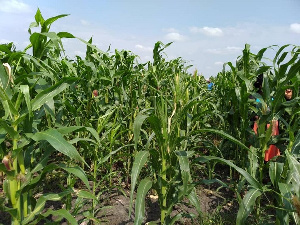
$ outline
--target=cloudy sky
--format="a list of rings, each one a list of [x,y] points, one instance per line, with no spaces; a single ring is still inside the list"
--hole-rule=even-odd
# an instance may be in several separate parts
[[[163,0],[54,0],[50,1],[26,0],[0,0],[0,44],[13,41],[19,50],[23,50],[29,43],[28,27],[30,23],[34,21],[35,12],[39,7],[45,19],[61,14],[71,14],[55,22],[51,27],[52,31],[66,31],[86,40],[93,36],[93,42],[101,49],[105,51],[110,45],[112,49],[127,49],[140,56],[140,61],[151,60],[153,46],[158,40],[164,43],[175,42],[165,51],[168,59],[181,57],[193,66],[191,70],[196,69],[206,77],[215,76],[222,68],[223,63],[230,61],[234,62],[241,53],[246,43],[251,44],[251,51],[255,53],[265,46],[290,44],[300,45],[300,0]],[[72,57],[77,54],[83,56],[85,51],[85,46],[77,40],[65,40],[64,44],[68,55]],[[274,50],[268,50],[267,56],[274,56]]]

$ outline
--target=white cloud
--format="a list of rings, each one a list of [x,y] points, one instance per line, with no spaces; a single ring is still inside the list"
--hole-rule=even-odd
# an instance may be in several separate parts
[[[223,36],[223,32],[222,29],[218,28],[208,27],[198,28],[200,27],[190,27],[190,32],[193,33],[203,33],[205,35],[209,36],[213,36],[218,37]]]
[[[243,48],[239,47],[232,46],[228,46],[224,48],[218,48],[206,49],[205,52],[213,54],[225,55],[228,54],[236,54],[241,52]]]
[[[26,4],[21,1],[15,0],[0,0],[0,6],[1,4],[0,11],[8,13],[24,13],[31,12],[30,6]]]
[[[232,46],[227,46],[226,49],[228,52],[241,52],[243,49],[244,48]]]
[[[217,62],[215,62],[214,65],[223,65],[224,63],[219,61]]]
[[[293,32],[298,33],[300,34],[300,24],[298,23],[294,23],[290,25],[290,28]]]
[[[6,39],[0,39],[0,44],[6,44],[11,42],[13,42]]]
[[[174,28],[167,28],[165,29],[164,27],[163,31],[169,33],[179,33],[177,32],[179,31]]]
[[[91,24],[87,21],[82,19],[81,21],[80,19],[81,24],[85,26],[86,26]]]
[[[167,39],[171,41],[182,41],[186,39],[186,37],[176,32],[170,32],[172,33],[168,33],[165,37]]]
[[[77,50],[78,51],[74,51],[74,54],[80,56],[80,57],[84,57],[86,54],[85,52]]]
[[[191,33],[200,33],[202,30],[202,28],[194,27],[190,27],[189,29]]]
[[[134,46],[136,47],[134,48],[136,48],[142,51],[148,52],[152,52],[153,48],[149,47],[145,47],[145,46],[138,44]]]

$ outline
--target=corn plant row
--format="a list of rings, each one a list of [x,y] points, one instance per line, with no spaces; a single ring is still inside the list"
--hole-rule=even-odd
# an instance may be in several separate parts
[[[208,89],[206,79],[196,71],[191,75],[183,58],[168,60],[163,56],[165,50],[171,43],[156,42],[153,51],[153,61],[141,64],[134,53],[125,50],[103,51],[94,46],[92,38],[86,41],[67,32],[51,32],[50,28],[53,22],[68,15],[59,15],[45,20],[38,9],[34,21],[29,27],[30,43],[23,51],[17,51],[12,43],[0,45],[0,158],[0,174],[3,181],[3,196],[0,196],[1,210],[10,213],[12,224],[36,224],[40,222],[47,224],[59,224],[64,217],[70,225],[87,221],[92,224],[102,223],[97,216],[101,208],[101,199],[112,189],[125,194],[125,190],[130,190],[130,216],[134,214],[134,224],[145,223],[145,200],[150,193],[158,198],[160,209],[159,224],[174,224],[185,216],[200,223],[204,220],[197,191],[201,182],[193,170],[194,165],[202,165],[211,182],[216,181],[214,168],[221,162],[231,168],[230,176],[239,206],[235,224],[245,224],[250,215],[258,221],[262,218],[266,197],[270,194],[274,196],[268,207],[274,209],[273,221],[277,224],[299,223],[300,173],[299,93],[300,69],[299,47],[291,45],[265,47],[256,54],[251,53],[250,46],[246,44],[241,56],[237,58],[236,63],[228,62],[220,73],[210,79],[213,84],[212,89]],[[65,55],[62,38],[73,38],[86,44],[86,57],[76,56],[74,60]],[[186,201],[196,209],[197,214],[185,213],[172,214],[174,207]],[[265,156],[271,144],[280,150],[280,154],[265,162]],[[50,191],[43,184],[52,179],[59,179],[56,192]],[[64,202],[64,207],[55,211],[46,207],[48,201]],[[263,57],[266,51],[274,51],[274,59],[267,60]],[[262,77],[260,92],[255,87],[258,76]],[[286,89],[292,91],[292,97],[287,101],[284,97]],[[279,121],[280,134],[272,134]],[[256,130],[251,129],[255,122]],[[55,216],[54,222],[50,215]],[[218,182],[227,187],[224,182]]]

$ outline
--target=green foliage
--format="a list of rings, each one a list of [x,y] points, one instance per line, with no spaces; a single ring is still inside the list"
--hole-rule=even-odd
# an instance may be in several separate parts
[[[228,62],[216,77],[211,77],[215,87],[209,92],[205,78],[195,71],[192,76],[187,70],[191,67],[181,58],[168,60],[164,52],[172,43],[155,42],[152,62],[139,63],[139,57],[127,50],[102,51],[93,44],[92,38],[88,41],[77,39],[86,44],[86,55],[82,58],[77,56],[72,60],[65,56],[62,38],[75,38],[72,34],[65,32],[54,33],[50,29],[52,24],[67,15],[60,15],[45,19],[38,8],[33,23],[29,25],[30,45],[23,51],[17,51],[12,43],[0,45],[0,157],[4,160],[0,164],[0,171],[5,179],[3,185],[5,196],[1,200],[1,208],[11,214],[12,224],[60,223],[64,217],[72,225],[84,221],[96,224],[101,222],[97,217],[104,194],[115,190],[125,193],[123,189],[130,188],[130,209],[136,192],[135,211],[135,224],[145,223],[145,200],[150,192],[158,197],[161,224],[174,224],[184,217],[195,218],[193,214],[184,212],[172,214],[174,207],[188,201],[197,210],[200,221],[205,223],[196,189],[202,178],[192,169],[205,163],[208,171],[202,169],[201,173],[207,173],[211,183],[217,180],[213,178],[217,163],[224,163],[236,172],[229,173],[231,180],[236,179],[231,188],[236,191],[239,207],[235,224],[246,224],[250,218],[257,221],[262,217],[263,200],[269,193],[273,196],[271,206],[276,212],[274,223],[279,224],[299,223],[299,207],[300,189],[299,144],[300,140],[299,125],[299,92],[300,70],[299,47],[291,45],[266,47],[255,54],[250,51],[250,45],[246,44],[241,56],[237,58],[236,63]],[[265,163],[263,158],[270,144],[280,148],[281,155]],[[52,181],[49,177],[59,180],[57,193],[48,193],[41,184]],[[65,208],[57,210],[45,209],[46,201],[57,201],[65,203]],[[275,56],[270,61],[272,66],[265,62],[264,53],[275,49]],[[262,83],[260,91],[255,88],[256,78],[262,73]],[[273,135],[274,121],[279,121],[280,135]],[[284,98],[286,88],[293,91],[292,99],[288,101]],[[255,115],[257,128],[256,134],[252,129]],[[80,214],[84,216],[79,222],[73,218]],[[55,216],[55,221],[49,221],[49,215]],[[77,198],[74,205],[71,200],[73,196]],[[269,174],[270,182],[264,180]],[[230,187],[222,182],[218,182],[223,186]],[[41,191],[41,195],[32,199]],[[27,53],[32,49],[32,54]]]

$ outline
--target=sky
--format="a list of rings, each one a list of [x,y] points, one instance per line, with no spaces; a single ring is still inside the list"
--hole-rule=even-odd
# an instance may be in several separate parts
[[[63,31],[71,33],[77,37],[88,40],[93,36],[93,43],[104,52],[108,49],[128,50],[139,56],[139,62],[145,62],[152,59],[152,52],[155,42],[160,41],[165,44],[173,42],[165,51],[165,57],[169,60],[180,57],[186,61],[186,65],[194,65],[189,69],[192,73],[195,69],[206,77],[215,76],[222,70],[224,62],[235,62],[238,56],[240,56],[246,43],[251,45],[251,52],[256,53],[261,49],[273,45],[281,46],[287,44],[300,45],[300,0],[168,0],[53,0],[0,0],[0,43],[14,42],[18,50],[23,50],[29,43],[29,37],[28,28],[31,22],[34,22],[34,16],[38,7],[41,11],[44,19],[62,14],[70,15],[60,19],[53,23],[51,30],[57,32]],[[84,56],[86,47],[83,43],[76,39],[65,39],[63,42],[67,55],[72,58],[76,55]],[[267,50],[266,57],[273,58],[277,48]]]

